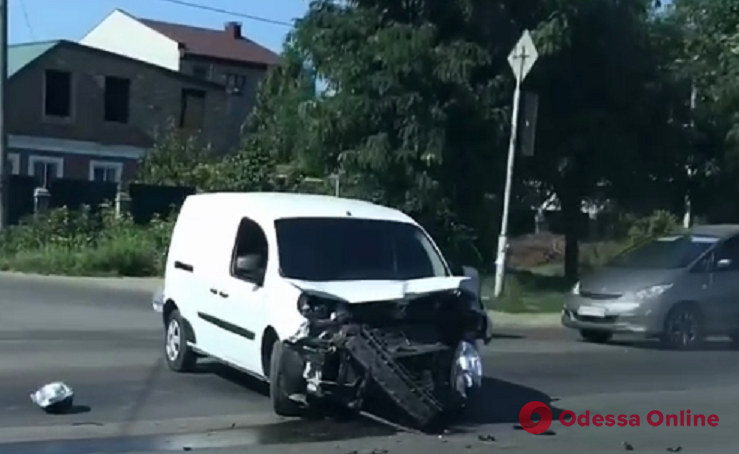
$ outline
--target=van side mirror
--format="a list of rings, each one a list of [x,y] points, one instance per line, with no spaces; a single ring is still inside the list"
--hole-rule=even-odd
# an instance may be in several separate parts
[[[261,285],[263,277],[263,272],[264,272],[262,264],[263,259],[261,255],[257,254],[249,254],[237,257],[234,266],[234,273],[241,278],[247,279]]]

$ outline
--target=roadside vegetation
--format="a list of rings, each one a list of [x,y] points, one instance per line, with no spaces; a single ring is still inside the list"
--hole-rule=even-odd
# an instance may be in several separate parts
[[[564,239],[560,236],[549,234],[540,234],[520,238],[513,242],[509,259],[511,269],[508,273],[502,297],[497,301],[492,298],[494,291],[494,277],[488,273],[482,281],[482,291],[487,308],[512,313],[536,313],[559,312],[562,308],[565,296],[572,288],[577,281],[565,277],[562,253]],[[678,231],[681,227],[677,218],[669,212],[657,211],[643,218],[624,217],[617,223],[624,236],[604,241],[596,241],[586,242],[581,245],[580,262],[580,273],[587,273],[600,266],[604,265],[617,255],[632,246],[653,237],[667,233]]]
[[[117,216],[114,209],[103,205],[95,214],[88,210],[74,211],[63,208],[55,209],[46,214],[29,217],[21,225],[10,227],[0,237],[0,269],[7,271],[78,276],[113,276],[154,277],[162,274],[174,217],[168,219],[156,218],[146,225],[136,225],[129,215]],[[493,272],[483,269],[482,288],[483,297],[488,308],[511,313],[537,313],[558,312],[562,306],[564,297],[574,283],[565,277],[560,247],[562,240],[558,235],[544,234],[523,238],[514,243],[510,260],[514,266],[508,271],[503,297],[496,301],[492,298],[494,286]],[[674,216],[658,211],[649,217],[633,220],[627,237],[619,241],[594,242],[582,245],[581,268],[584,272],[601,265],[629,246],[652,236],[676,230],[679,226]]]
[[[104,206],[94,214],[87,210],[73,211],[62,208],[51,210],[48,214],[31,216],[19,225],[8,228],[0,237],[0,269],[6,271],[83,276],[156,276],[162,272],[172,226],[172,222],[156,218],[146,226],[135,225],[129,216],[117,217],[113,208]]]

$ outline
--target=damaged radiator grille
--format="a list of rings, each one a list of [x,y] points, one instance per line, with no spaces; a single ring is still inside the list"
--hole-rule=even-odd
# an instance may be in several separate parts
[[[392,357],[392,355],[378,339],[368,330],[360,328],[356,334],[347,339],[345,347],[352,356],[393,401],[422,426],[429,425],[444,408],[427,387],[416,384],[413,375],[404,367]]]

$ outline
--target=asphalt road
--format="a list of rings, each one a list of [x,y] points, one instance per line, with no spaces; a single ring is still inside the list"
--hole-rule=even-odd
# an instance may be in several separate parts
[[[708,345],[704,351],[686,353],[663,351],[648,343],[628,342],[604,346],[585,344],[562,330],[503,331],[484,352],[486,375],[485,386],[468,423],[441,437],[399,433],[390,428],[366,421],[318,421],[280,420],[272,415],[263,387],[225,368],[207,365],[201,374],[177,375],[166,370],[160,354],[161,322],[149,306],[149,293],[136,290],[0,275],[0,451],[16,454],[50,454],[135,453],[191,450],[197,452],[229,454],[257,448],[260,453],[376,452],[426,454],[499,450],[515,453],[612,453],[625,451],[624,441],[638,452],[667,452],[667,448],[681,447],[680,452],[703,454],[733,452],[739,446],[733,428],[739,420],[734,402],[739,401],[739,354],[720,341]],[[581,415],[590,412],[591,425],[565,427],[555,421],[549,435],[535,436],[514,428],[521,406],[535,400],[550,404],[556,417],[562,409]],[[48,416],[33,406],[28,395],[38,386],[59,379],[75,388],[77,408],[73,415]],[[719,416],[718,427],[651,427],[646,415],[654,409],[666,414],[687,411]],[[594,415],[639,415],[640,427],[594,427],[592,421]],[[496,440],[478,440],[480,435],[490,435]]]

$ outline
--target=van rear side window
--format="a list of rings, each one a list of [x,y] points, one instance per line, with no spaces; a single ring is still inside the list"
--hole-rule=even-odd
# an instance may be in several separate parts
[[[243,218],[240,223],[235,241],[230,270],[233,277],[259,285],[263,284],[268,258],[268,245],[266,236],[263,230],[257,223],[252,220],[247,218]]]

